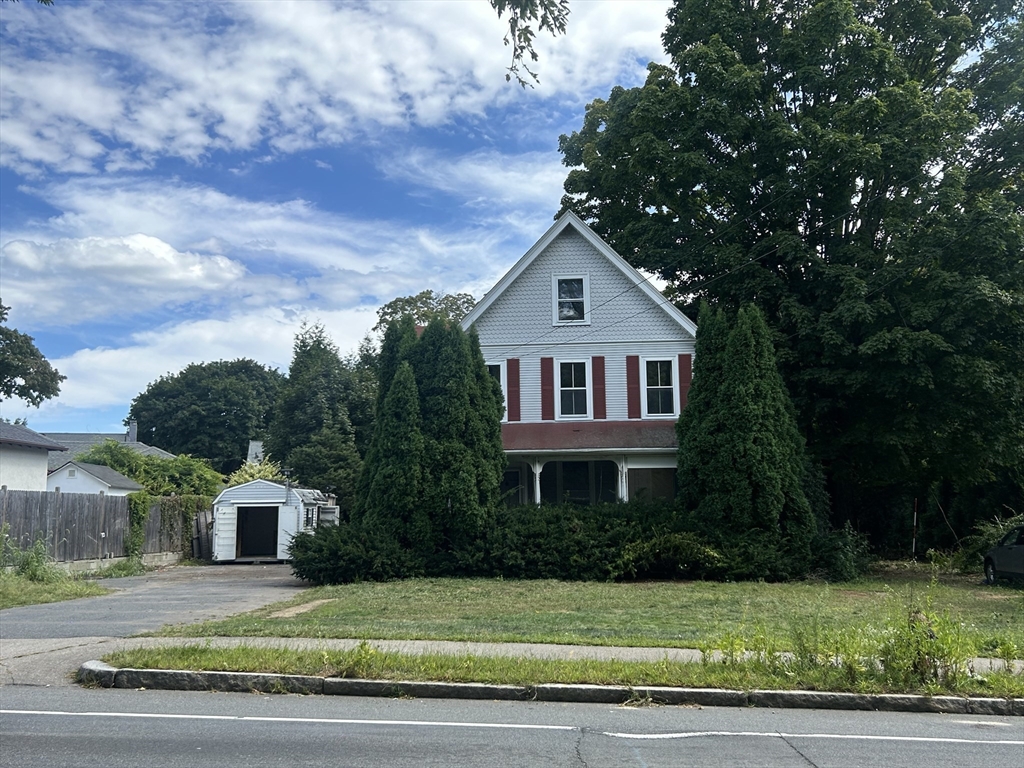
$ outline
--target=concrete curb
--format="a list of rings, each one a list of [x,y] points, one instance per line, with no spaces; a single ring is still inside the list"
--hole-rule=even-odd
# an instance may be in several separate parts
[[[987,715],[992,716],[1024,716],[1024,699],[977,698],[894,694],[863,694],[803,691],[696,689],[649,686],[632,687],[618,686],[551,684],[524,686],[412,681],[388,681],[256,673],[116,668],[99,661],[88,661],[80,667],[77,676],[78,682],[107,688],[337,695],[379,697],[445,698],[456,699],[622,704],[647,701],[658,704],[728,707],[799,708]]]

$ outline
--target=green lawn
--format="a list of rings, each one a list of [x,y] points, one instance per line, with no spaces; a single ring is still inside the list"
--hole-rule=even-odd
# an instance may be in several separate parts
[[[427,579],[313,588],[291,601],[215,622],[168,628],[163,634],[179,636],[264,636],[387,639],[429,639],[702,648],[710,644],[721,645],[722,638],[739,638],[747,648],[767,635],[779,650],[793,650],[795,635],[814,629],[836,634],[866,632],[906,620],[912,611],[920,609],[949,618],[980,653],[996,654],[998,648],[1024,649],[1024,591],[1015,588],[981,586],[977,577],[943,576],[932,581],[930,572],[912,569],[879,573],[856,582],[836,585],[808,582],[782,584],[694,582],[665,582],[629,584],[483,580]],[[274,617],[283,610],[294,615]]]
[[[10,573],[0,573],[0,609],[43,603],[48,603],[106,594],[110,591],[92,582],[70,577],[48,582],[38,582]]]

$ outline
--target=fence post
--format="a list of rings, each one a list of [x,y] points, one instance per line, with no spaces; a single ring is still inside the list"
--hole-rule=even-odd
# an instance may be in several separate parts
[[[100,529],[101,551],[101,561],[107,558],[106,547],[106,494],[103,490],[99,491],[100,499]]]

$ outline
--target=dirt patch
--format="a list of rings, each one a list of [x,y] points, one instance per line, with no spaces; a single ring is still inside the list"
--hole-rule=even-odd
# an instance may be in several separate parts
[[[328,603],[336,602],[336,599],[321,599],[294,606],[269,614],[268,618],[290,618],[300,614],[308,612]]]

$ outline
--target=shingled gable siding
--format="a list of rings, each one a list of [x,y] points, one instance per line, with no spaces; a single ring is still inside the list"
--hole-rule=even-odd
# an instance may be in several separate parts
[[[602,420],[607,418],[606,401],[605,370],[605,358],[602,356],[593,356],[591,359],[592,369],[593,395],[593,415],[594,419]]]
[[[541,416],[542,420],[554,420],[555,416],[554,403],[554,363],[553,358],[545,357],[540,359],[541,408]]]
[[[630,419],[641,419],[640,382],[639,356],[634,355],[626,356],[626,378],[627,400],[627,417]]]
[[[508,358],[506,362],[506,373],[507,401],[506,406],[507,420],[511,422],[517,422],[521,420],[521,399],[520,376],[520,362],[518,358]]]
[[[547,347],[545,352],[552,354],[554,345],[560,349],[556,356],[561,357],[563,345],[578,340],[584,343],[635,342],[643,339],[692,343],[692,338],[613,264],[602,255],[571,226],[561,233],[504,291],[474,324],[483,346],[506,345],[520,349],[519,357],[527,357],[522,347],[534,344]],[[585,274],[589,275],[591,326],[552,326],[552,275]],[[495,355],[488,353],[488,359],[496,359]]]
[[[688,393],[692,380],[692,356],[689,354],[680,354],[678,358],[679,382],[679,408],[680,414],[686,406],[688,399]]]

